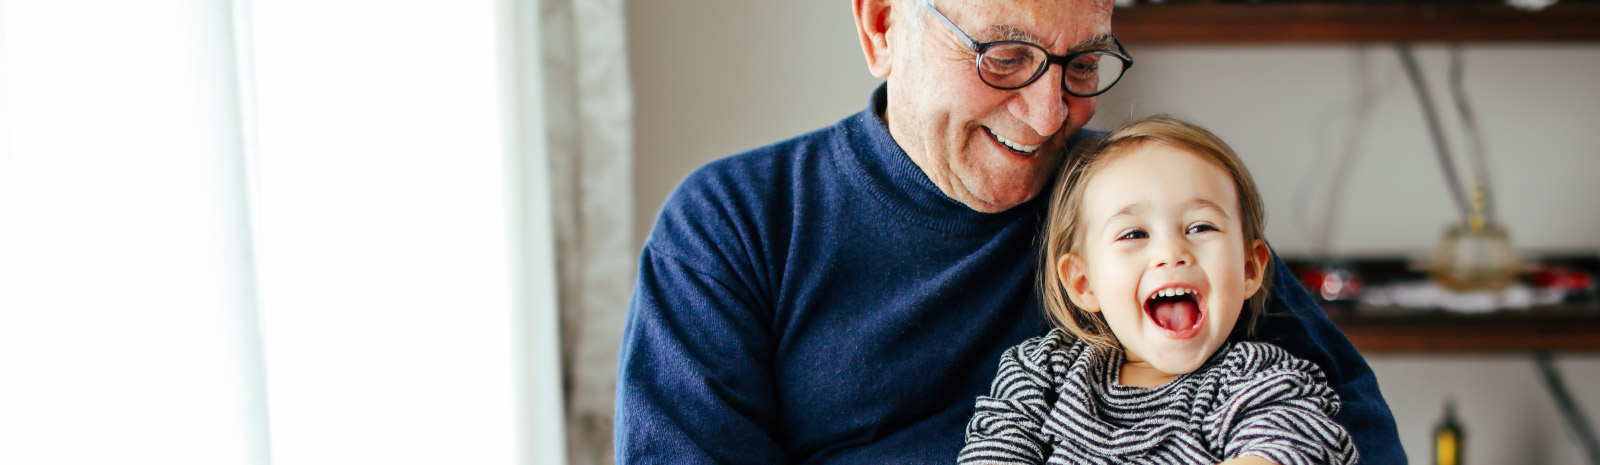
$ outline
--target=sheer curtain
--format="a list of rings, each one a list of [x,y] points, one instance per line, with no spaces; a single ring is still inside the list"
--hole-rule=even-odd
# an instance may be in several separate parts
[[[559,139],[574,129],[552,121],[547,28],[576,29],[530,0],[454,0],[446,2],[177,0],[123,1],[0,0],[0,464],[172,463],[176,464],[567,463],[559,312],[556,219],[569,200],[550,183],[563,176]]]
[[[637,257],[633,242],[633,102],[626,53],[625,4],[620,0],[543,0],[540,7],[544,86],[548,98],[544,103],[550,136],[553,207],[556,229],[563,344],[563,374],[568,396],[567,425],[571,463],[578,465],[613,463],[612,426],[616,370],[621,333],[636,271]]]

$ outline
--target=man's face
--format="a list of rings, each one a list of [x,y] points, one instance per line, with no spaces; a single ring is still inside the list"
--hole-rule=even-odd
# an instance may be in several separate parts
[[[945,194],[979,212],[1005,211],[1036,196],[1060,165],[1066,140],[1092,117],[1096,99],[1070,96],[1062,88],[1062,66],[1052,64],[1043,76],[1026,87],[1013,90],[998,90],[984,83],[975,70],[976,53],[929,13],[903,10],[895,15],[903,24],[890,30],[892,68],[888,75],[888,108],[885,116],[894,139]],[[1104,49],[1104,38],[1110,34],[1111,1],[1097,0],[1007,0],[1001,1],[941,0],[937,8],[975,41],[1022,40],[1039,44],[1055,56],[1090,49]]]

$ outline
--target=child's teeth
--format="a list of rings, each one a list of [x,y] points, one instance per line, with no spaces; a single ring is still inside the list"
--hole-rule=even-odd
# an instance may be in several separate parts
[[[1170,288],[1158,290],[1154,297],[1171,297],[1189,295],[1198,293],[1197,290],[1186,288]]]

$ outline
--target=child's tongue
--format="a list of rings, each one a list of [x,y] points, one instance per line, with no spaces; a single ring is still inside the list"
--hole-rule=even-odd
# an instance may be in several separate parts
[[[1199,317],[1199,311],[1193,299],[1178,299],[1176,300],[1164,300],[1153,303],[1151,307],[1151,315],[1159,326],[1169,330],[1180,331],[1192,328]]]

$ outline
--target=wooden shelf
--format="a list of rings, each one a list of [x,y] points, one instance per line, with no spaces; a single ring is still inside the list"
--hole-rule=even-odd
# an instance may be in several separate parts
[[[1173,0],[1159,4],[1140,3],[1131,7],[1117,8],[1113,15],[1113,30],[1122,41],[1129,43],[1245,43],[1280,42],[1303,43],[1330,42],[1389,42],[1552,41],[1559,42],[1600,41],[1600,1],[1565,0],[1537,12],[1516,9],[1499,2],[1395,2],[1275,1],[1251,2],[1208,0]]]
[[[1591,303],[1508,311],[1479,315],[1466,315],[1435,311],[1415,311],[1363,308],[1347,309],[1330,307],[1329,316],[1362,353],[1473,353],[1600,352],[1600,308]]]

